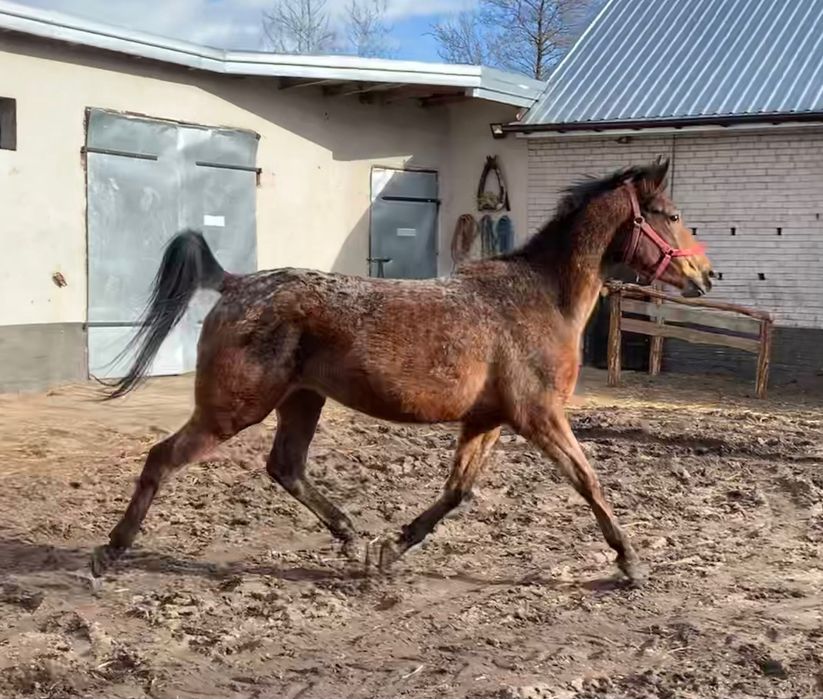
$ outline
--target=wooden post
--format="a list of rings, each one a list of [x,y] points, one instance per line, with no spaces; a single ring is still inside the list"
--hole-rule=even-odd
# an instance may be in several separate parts
[[[758,398],[766,398],[770,363],[771,346],[772,336],[772,322],[769,318],[761,320],[760,337],[760,348],[758,357],[756,381],[756,394]]]
[[[649,368],[649,374],[652,376],[658,376],[661,370],[663,349],[663,343],[664,339],[662,335],[656,335],[651,338],[650,343]],[[655,297],[654,302],[657,310],[657,314],[655,320],[656,325],[660,326],[663,324],[662,299]]]
[[[608,358],[608,385],[612,387],[619,385],[621,369],[621,331],[622,301],[622,291],[618,290],[613,290],[610,296],[610,319],[607,356]]]

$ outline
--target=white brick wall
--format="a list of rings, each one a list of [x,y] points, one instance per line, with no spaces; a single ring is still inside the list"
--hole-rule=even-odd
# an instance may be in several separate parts
[[[698,239],[705,243],[716,270],[723,274],[711,296],[775,312],[778,324],[792,327],[823,328],[823,129],[755,133],[697,134],[632,138],[629,143],[620,144],[615,137],[581,137],[529,139],[528,186],[529,230],[534,231],[552,214],[561,190],[584,174],[601,175],[621,167],[646,162],[661,154],[672,158],[670,181],[673,198],[682,210],[686,224],[697,229]],[[765,281],[758,280],[758,273],[765,274]]]

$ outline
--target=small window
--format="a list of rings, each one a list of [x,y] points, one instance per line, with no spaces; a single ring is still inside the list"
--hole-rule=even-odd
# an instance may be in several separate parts
[[[0,97],[0,149],[12,150],[16,150],[17,143],[16,104],[16,100],[11,98]]]

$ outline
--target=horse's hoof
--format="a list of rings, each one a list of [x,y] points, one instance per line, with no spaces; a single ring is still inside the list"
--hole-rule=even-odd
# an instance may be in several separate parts
[[[342,542],[341,551],[345,558],[352,562],[358,562],[363,559],[363,555],[368,556],[368,549],[362,543],[360,539],[355,537]]]
[[[379,561],[379,550],[380,538],[378,537],[366,542],[364,549],[364,568],[366,575],[372,574]]]
[[[365,563],[365,569],[367,574],[374,572],[385,573],[396,560],[400,557],[401,553],[399,552],[393,539],[377,537],[366,544]]]
[[[91,555],[90,564],[91,573],[94,578],[98,578],[105,574],[113,562],[114,562],[122,555],[123,549],[115,549],[108,545],[103,545],[95,548]]]
[[[386,573],[389,569],[400,557],[402,555],[396,544],[396,542],[391,539],[385,539],[380,546],[379,559],[379,567],[382,572]]]
[[[618,557],[617,564],[619,568],[628,580],[632,587],[640,587],[646,582],[646,575],[645,568],[637,557],[630,558],[622,557]]]

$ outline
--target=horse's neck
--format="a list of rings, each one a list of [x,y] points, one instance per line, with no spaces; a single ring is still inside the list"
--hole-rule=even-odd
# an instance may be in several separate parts
[[[580,265],[575,267],[575,261],[570,261],[568,270],[572,270],[572,274],[565,274],[557,289],[557,293],[559,309],[567,320],[574,334],[581,335],[594,308],[603,285],[603,280],[599,267],[592,269],[590,265]]]
[[[538,234],[533,246],[532,261],[555,289],[559,310],[581,334],[595,305],[603,283],[602,270],[604,257],[617,229],[616,221],[620,221],[623,211],[616,212],[612,198],[607,196],[591,203],[572,225],[571,230],[547,230]]]

